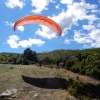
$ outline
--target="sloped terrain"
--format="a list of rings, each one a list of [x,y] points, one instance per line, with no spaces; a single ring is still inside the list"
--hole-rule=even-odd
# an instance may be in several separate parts
[[[60,80],[58,73],[59,70],[47,68],[45,67],[40,68],[36,66],[32,65],[25,66],[23,65],[0,65],[0,93],[1,95],[0,100],[10,99],[15,100],[67,100],[75,100],[75,98],[66,91],[67,90],[63,88],[63,85],[61,81]]]
[[[80,100],[78,99],[77,99],[69,93],[70,88],[72,92],[73,88],[72,88],[70,83],[68,86],[68,82],[67,79],[78,80],[80,80],[82,83],[87,84],[84,90],[80,90],[83,91],[89,96],[89,94],[92,99],[91,94],[95,99],[95,100],[99,100],[99,93],[98,91],[100,87],[100,81],[87,76],[74,73],[61,68],[59,70],[53,67],[48,65],[49,66],[44,66],[41,68],[35,65],[0,65],[0,100]],[[81,100],[88,100],[88,99],[83,97]],[[65,84],[63,84],[64,82],[65,80]],[[95,97],[97,96],[97,99]],[[97,88],[98,90],[95,89]],[[98,92],[98,96],[97,94]],[[97,86],[99,87],[96,87]]]

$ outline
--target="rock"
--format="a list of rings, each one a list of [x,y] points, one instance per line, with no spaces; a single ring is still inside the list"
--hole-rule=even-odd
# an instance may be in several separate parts
[[[32,97],[38,97],[39,95],[39,93],[37,93]]]
[[[49,94],[45,95],[48,96],[52,96]]]
[[[15,95],[12,95],[12,98],[16,98],[17,97],[16,93]]]
[[[10,92],[3,92],[1,95],[1,97],[8,97],[12,95],[12,93]]]
[[[30,94],[32,93],[31,91]]]
[[[4,92],[0,94],[0,98],[9,98],[7,100],[10,98],[8,97],[13,97],[13,95],[17,93],[17,89],[10,89],[12,90],[7,90]],[[9,99],[11,100],[11,98]]]

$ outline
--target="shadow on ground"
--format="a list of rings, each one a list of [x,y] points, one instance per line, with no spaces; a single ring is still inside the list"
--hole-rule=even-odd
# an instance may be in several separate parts
[[[24,76],[22,74],[22,78],[24,81],[25,82],[29,84],[33,85],[37,87],[51,89],[63,89],[63,84],[61,82],[60,78],[55,77],[53,78],[36,78]]]

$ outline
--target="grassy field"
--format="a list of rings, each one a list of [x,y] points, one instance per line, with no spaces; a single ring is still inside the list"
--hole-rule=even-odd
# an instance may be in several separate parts
[[[62,88],[62,85],[60,81],[59,80],[60,77],[62,77],[62,74],[60,74],[64,72],[58,72],[60,71],[54,68],[52,69],[44,67],[40,68],[38,66],[32,65],[0,65],[0,93],[1,93],[7,90],[12,89],[17,89],[17,96],[13,97],[13,100],[74,100],[76,99],[67,92],[67,91]]]
[[[47,66],[40,68],[38,66],[34,65],[11,65],[3,64],[5,65],[0,65],[0,94],[7,90],[17,89],[17,93],[13,95],[10,96],[12,97],[7,97],[6,99],[2,98],[0,98],[0,100],[10,100],[8,99],[17,100],[78,100],[68,92],[66,88],[63,87],[63,83],[61,79],[63,79],[62,78],[66,80],[72,78],[70,79],[77,80],[77,79],[79,80],[83,83],[85,84],[90,83],[90,85],[93,85],[93,87],[97,85],[99,86],[100,85],[100,81],[98,80],[96,80],[90,77],[74,73],[60,68],[59,70],[50,66],[49,67]],[[81,100],[91,100],[86,98]],[[94,100],[100,100],[98,99],[91,99]],[[90,92],[91,94],[91,91]]]

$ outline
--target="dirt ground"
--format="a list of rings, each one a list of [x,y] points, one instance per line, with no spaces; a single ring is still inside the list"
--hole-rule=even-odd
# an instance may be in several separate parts
[[[63,82],[59,81],[61,77],[66,78],[64,79],[70,78],[74,78],[72,79],[76,80],[78,76],[79,81],[80,80],[84,83],[91,83],[95,85],[100,84],[100,81],[94,79],[87,76],[77,74],[60,68],[59,70],[50,66],[44,66],[41,68],[37,67],[39,66],[33,65],[0,65],[0,100],[78,100],[75,97],[70,94],[69,94],[67,90],[63,88],[62,83]],[[5,97],[1,97],[1,94],[7,90],[12,90],[15,89],[18,91],[16,93],[12,93],[11,95]]]
[[[76,100],[76,98],[69,94],[66,90],[62,88],[62,84],[59,80],[60,74],[64,72],[63,71],[57,70],[54,68],[48,68],[44,67],[40,68],[38,66],[30,65],[26,66],[22,65],[0,65],[0,94],[1,94],[7,90],[9,90],[16,89],[17,91],[14,95],[14,92],[12,95],[4,97],[0,97],[2,98],[0,100],[32,100]]]

